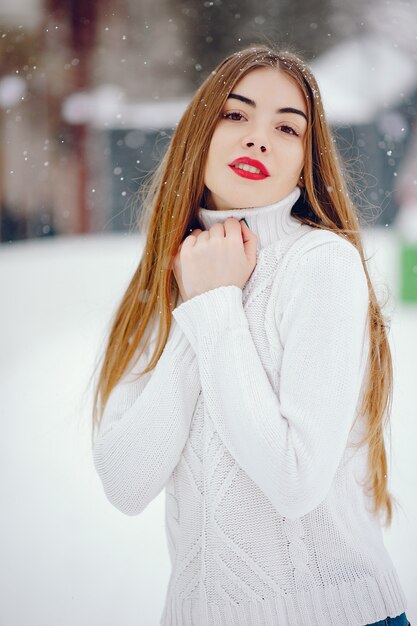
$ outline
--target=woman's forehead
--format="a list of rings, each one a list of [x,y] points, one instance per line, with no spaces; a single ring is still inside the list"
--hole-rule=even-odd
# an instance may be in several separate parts
[[[307,104],[302,89],[294,78],[278,68],[266,67],[252,69],[236,83],[229,94],[229,98],[236,94],[244,96],[252,101],[254,105],[267,103],[276,108],[289,107],[295,107],[307,114]]]

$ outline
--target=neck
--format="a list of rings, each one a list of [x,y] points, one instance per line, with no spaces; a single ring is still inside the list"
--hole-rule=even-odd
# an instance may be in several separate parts
[[[201,222],[207,230],[215,223],[222,223],[229,217],[234,217],[239,220],[244,217],[246,220],[251,231],[255,233],[258,239],[258,250],[274,243],[279,240],[284,238],[291,234],[301,226],[301,222],[291,214],[291,210],[300,195],[300,188],[295,186],[295,189],[287,196],[271,204],[265,206],[223,210],[212,210],[200,207],[198,214]]]

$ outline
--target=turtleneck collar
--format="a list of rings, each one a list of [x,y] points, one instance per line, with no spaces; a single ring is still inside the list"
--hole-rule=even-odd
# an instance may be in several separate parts
[[[259,207],[251,207],[238,209],[216,210],[199,207],[198,214],[201,222],[207,230],[216,223],[222,223],[229,217],[234,217],[239,220],[244,217],[246,220],[251,231],[255,233],[258,239],[258,249],[261,249],[276,242],[297,230],[302,225],[300,221],[291,214],[291,210],[301,193],[300,188],[297,186],[288,196],[272,204]]]

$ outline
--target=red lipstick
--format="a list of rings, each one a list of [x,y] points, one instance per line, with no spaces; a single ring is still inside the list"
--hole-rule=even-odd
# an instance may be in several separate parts
[[[270,175],[267,169],[260,161],[246,157],[242,157],[234,160],[229,166],[237,175],[254,180],[260,180],[264,179]],[[252,172],[236,167],[239,164],[245,164],[255,168],[259,170],[259,172]]]

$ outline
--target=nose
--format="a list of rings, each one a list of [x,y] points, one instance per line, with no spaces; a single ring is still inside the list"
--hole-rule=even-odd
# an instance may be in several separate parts
[[[261,122],[248,125],[242,137],[242,145],[245,147],[254,147],[259,150],[264,153],[270,150],[269,130],[266,125]]]
[[[264,145],[260,145],[260,148],[261,152],[265,152],[267,149]],[[247,147],[252,147],[254,144],[255,146],[254,142],[246,142]]]

